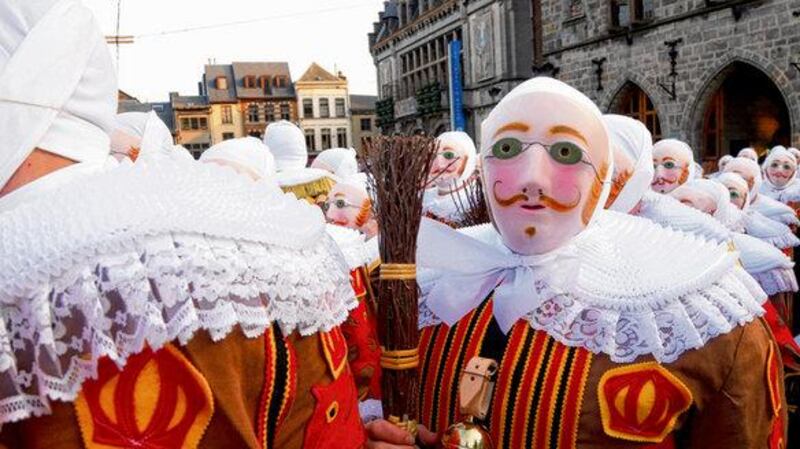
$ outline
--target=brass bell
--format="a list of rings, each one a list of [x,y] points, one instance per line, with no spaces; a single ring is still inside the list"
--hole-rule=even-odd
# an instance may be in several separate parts
[[[482,427],[470,421],[453,424],[445,431],[441,439],[440,446],[443,449],[493,449],[493,446],[490,434]]]
[[[462,375],[459,386],[460,412],[466,417],[464,421],[449,426],[441,438],[439,447],[443,449],[493,449],[492,437],[487,430],[474,422],[474,418],[485,419],[491,402],[491,396],[494,389],[494,377],[498,368],[497,362],[491,359],[473,357],[466,366]]]

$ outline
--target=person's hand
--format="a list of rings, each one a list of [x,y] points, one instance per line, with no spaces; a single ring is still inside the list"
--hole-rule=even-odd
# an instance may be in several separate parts
[[[411,434],[385,420],[376,420],[366,424],[368,440],[366,445],[367,449],[415,449],[415,440]],[[418,437],[420,442],[427,447],[434,447],[439,440],[436,434],[428,430],[423,426],[418,426]]]

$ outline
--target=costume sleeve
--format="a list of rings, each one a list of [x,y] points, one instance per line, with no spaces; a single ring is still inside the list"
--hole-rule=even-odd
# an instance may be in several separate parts
[[[772,337],[765,324],[760,319],[745,326],[736,346],[732,365],[722,387],[705,409],[692,419],[696,427],[682,447],[689,449],[739,449],[780,448],[785,440],[786,407],[782,381],[783,375],[779,360],[780,356],[775,347]]]

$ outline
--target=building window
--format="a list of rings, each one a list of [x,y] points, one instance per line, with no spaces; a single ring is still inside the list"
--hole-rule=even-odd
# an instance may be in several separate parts
[[[281,120],[287,120],[287,121],[291,119],[290,108],[289,104],[284,103],[280,105]]]
[[[320,150],[324,150],[332,148],[331,147],[331,130],[329,129],[322,129],[321,132],[321,146]]]
[[[337,145],[339,148],[343,148],[347,147],[347,129],[345,128],[338,128],[337,131]]]
[[[310,130],[305,130],[305,135],[306,147],[307,147],[309,151],[316,152],[317,150],[316,148],[315,133],[313,129],[308,129]]]
[[[259,122],[259,108],[257,104],[250,104],[248,107],[248,121],[252,123],[253,122]]]
[[[303,114],[304,118],[313,118],[313,100],[311,99],[305,98],[307,99],[303,99]]]
[[[319,113],[321,118],[330,118],[329,101],[327,98],[323,98],[319,100]]]
[[[270,80],[268,76],[264,75],[259,78],[259,86],[265,93],[269,91]]]
[[[286,80],[284,76],[275,76],[273,80],[273,86],[277,88],[281,88],[286,87]]]
[[[255,88],[256,86],[256,80],[255,76],[249,75],[244,77],[243,82],[244,88]]]
[[[187,118],[181,118],[181,130],[204,130],[208,129],[207,118],[203,117],[191,117]]]
[[[271,122],[275,121],[275,119],[274,104],[269,104],[265,105],[265,119],[267,122]]]
[[[234,133],[226,132],[227,133],[223,133],[222,136],[223,141],[234,139]]]
[[[653,0],[611,0],[610,6],[612,18],[612,25],[615,27],[627,27],[631,25],[646,22],[652,19],[654,15],[654,10]]]
[[[361,130],[364,131],[371,131],[372,129],[372,119],[370,118],[362,118],[360,121]]]
[[[220,76],[215,79],[215,88],[219,90],[227,90],[228,88],[228,83],[227,78],[223,76]]]
[[[662,139],[662,133],[658,113],[650,97],[639,87],[633,83],[629,82],[620,90],[615,100],[612,103],[612,110],[617,113],[631,117],[645,124],[652,136],[654,141]]]
[[[336,117],[346,117],[345,106],[345,100],[342,98],[339,98],[335,99],[335,113]]]
[[[222,123],[225,124],[232,124],[233,122],[232,107],[229,105],[224,105],[226,106],[222,106]]]
[[[251,137],[257,138],[258,139],[262,139],[262,132],[256,131],[252,131],[247,134]]]

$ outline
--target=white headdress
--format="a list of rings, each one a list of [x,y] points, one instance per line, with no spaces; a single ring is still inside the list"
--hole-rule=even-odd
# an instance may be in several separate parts
[[[749,147],[740,150],[737,155],[738,156],[736,157],[749,159],[757,162],[758,158],[758,155],[755,149]]]
[[[234,164],[253,175],[258,179],[270,178],[274,179],[275,173],[275,165],[273,157],[268,148],[262,141],[253,137],[243,137],[245,138],[232,139],[224,141],[213,146],[206,150],[200,157],[200,161],[220,161]]]
[[[0,3],[0,135],[3,139],[0,148],[0,186],[4,186],[20,165],[36,147],[81,163],[101,170],[109,152],[109,132],[113,128],[117,102],[116,77],[107,44],[90,11],[76,0],[5,0]]]
[[[304,135],[301,129],[292,123],[284,120],[269,124],[266,128],[263,139],[264,142],[271,151],[274,157],[277,171],[306,168],[308,160],[308,154]]]
[[[311,164],[311,168],[321,169],[329,172],[339,178],[348,178],[354,176],[358,173],[358,166],[355,149],[350,148],[333,148],[321,152]]]
[[[652,150],[653,146],[651,132],[639,121],[622,115],[605,114],[603,118],[611,139],[618,149],[626,153],[634,162],[633,174],[628,180],[610,207],[611,210],[626,213],[632,210],[650,188],[654,174],[652,159]]]

